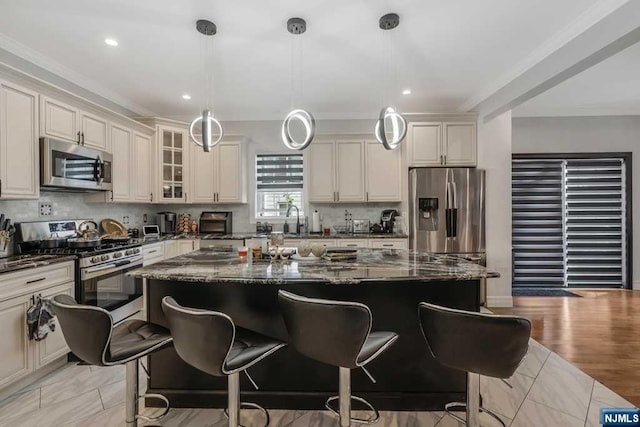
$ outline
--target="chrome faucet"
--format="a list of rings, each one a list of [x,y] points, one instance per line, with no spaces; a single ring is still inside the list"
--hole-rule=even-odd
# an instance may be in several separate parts
[[[296,232],[297,235],[300,235],[301,226],[300,222],[299,209],[296,205],[290,204],[288,208],[286,213],[286,217],[288,217],[290,216],[290,212],[292,208],[295,208],[297,212]]]

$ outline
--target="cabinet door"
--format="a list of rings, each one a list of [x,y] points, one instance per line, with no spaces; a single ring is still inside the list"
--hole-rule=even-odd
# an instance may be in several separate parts
[[[133,160],[132,165],[133,187],[133,200],[140,202],[153,202],[151,181],[152,182],[151,166],[152,158],[152,142],[150,137],[142,134],[133,133]]]
[[[445,123],[444,151],[445,159],[446,166],[476,166],[476,127],[475,123]]]
[[[194,247],[194,240],[189,239],[187,240],[182,240],[178,241],[178,251],[177,255],[180,255],[187,254],[195,250]]]
[[[397,202],[402,200],[402,188],[401,184],[402,164],[401,149],[387,150],[377,141],[366,141],[366,167],[367,201],[376,202]]]
[[[159,150],[159,162],[160,188],[158,199],[161,202],[187,203],[186,175],[188,168],[184,167],[188,159],[188,151],[189,137],[185,129],[174,128],[158,126]]]
[[[41,97],[41,109],[40,113],[41,127],[41,132],[42,136],[65,139],[74,142],[79,142],[79,128],[78,117],[79,113],[77,109],[49,98]]]
[[[338,202],[356,202],[365,201],[366,196],[365,192],[364,173],[365,168],[364,163],[364,141],[338,141],[336,144],[336,173],[337,181],[336,190],[337,194],[336,197]]]
[[[190,201],[194,203],[213,203],[217,185],[216,179],[217,173],[216,161],[217,147],[208,153],[200,149],[196,149],[192,150],[191,160],[192,180]]]
[[[388,249],[408,249],[408,239],[370,239],[369,244],[369,248]]]
[[[112,125],[110,134],[112,151],[113,152],[112,175],[113,184],[112,197],[112,201],[131,201],[132,197],[132,172],[134,169],[132,165],[132,132],[126,128],[115,125]]]
[[[38,121],[37,108],[37,94],[26,89],[0,82],[0,199],[37,199],[39,195],[39,158],[37,126]]]
[[[243,203],[247,201],[244,195],[244,187],[245,172],[242,146],[238,143],[222,143],[217,148],[217,193],[217,202],[222,203]]]
[[[59,323],[56,323],[56,327],[55,331],[50,331],[45,339],[36,343],[36,369],[49,363],[65,355],[70,351],[60,327]],[[59,287],[55,288],[42,293],[42,298],[52,298],[57,295],[65,294],[74,297],[74,283],[70,283]]]
[[[366,239],[336,239],[337,245],[338,247],[349,248],[367,248],[368,246],[368,240]]]
[[[107,120],[101,118],[87,113],[82,113],[81,118],[81,128],[82,136],[81,140],[83,145],[110,152],[110,150],[107,132],[108,128],[108,124]]]
[[[2,340],[2,345],[0,345],[0,388],[5,386],[28,374],[33,370],[26,321],[26,313],[28,306],[29,296],[24,296],[0,302],[0,336]]]
[[[164,260],[169,259],[178,256],[178,242],[174,240],[172,240],[164,242]]]
[[[304,154],[305,162],[305,168],[307,169],[308,187],[308,196],[310,202],[335,202],[335,169],[334,165],[335,157],[335,143],[332,141],[314,141],[308,148]]]
[[[442,123],[436,122],[418,122],[409,124],[408,137],[408,166],[441,166],[443,158],[442,145]]]

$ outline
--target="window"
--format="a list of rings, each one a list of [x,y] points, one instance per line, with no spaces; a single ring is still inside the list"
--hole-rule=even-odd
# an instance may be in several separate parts
[[[628,204],[626,161],[622,156],[595,157],[590,155],[577,158],[568,157],[514,158],[512,166],[512,191],[514,286],[614,287],[627,288],[630,274],[627,258],[629,241],[627,229]]]
[[[284,218],[289,205],[296,205],[300,210],[300,216],[304,216],[303,209],[303,154],[257,154],[256,159],[256,207],[255,216],[257,220]]]

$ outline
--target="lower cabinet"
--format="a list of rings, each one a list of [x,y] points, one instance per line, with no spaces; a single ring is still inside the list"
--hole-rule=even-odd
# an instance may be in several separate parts
[[[50,363],[68,354],[69,348],[58,323],[54,332],[50,331],[45,339],[41,341],[31,341],[28,336],[27,317],[27,311],[31,305],[34,297],[52,298],[56,295],[65,294],[73,297],[75,286],[73,281],[61,284],[53,284],[49,281],[40,281],[38,287],[29,289],[27,294],[15,295],[15,284],[22,279],[21,275],[13,273],[10,278],[4,279],[0,278],[0,343],[0,391]],[[42,267],[38,269],[25,270],[24,275],[40,274],[46,278],[47,267]]]
[[[366,239],[338,239],[336,240],[338,248],[339,247],[348,248],[367,248],[368,246],[368,240]]]
[[[144,245],[142,249],[143,255],[143,266],[151,265],[162,261],[165,257],[165,246],[163,242],[160,242],[151,244]]]
[[[408,249],[408,239],[396,239],[386,238],[384,239],[369,239],[369,248],[388,249]]]

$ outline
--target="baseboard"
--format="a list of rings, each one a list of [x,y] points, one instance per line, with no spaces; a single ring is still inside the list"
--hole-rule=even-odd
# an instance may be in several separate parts
[[[491,308],[492,307],[512,307],[513,305],[513,300],[512,296],[492,296],[488,295],[487,298],[487,307]]]

